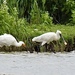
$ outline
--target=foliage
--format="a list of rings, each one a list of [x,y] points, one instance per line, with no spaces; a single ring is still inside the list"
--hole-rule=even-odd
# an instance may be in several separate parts
[[[53,23],[57,24],[58,23],[62,24],[66,24],[70,22],[72,23],[73,18],[72,20],[71,18],[73,13],[71,12],[74,10],[75,6],[75,1],[73,0],[7,0],[7,4],[9,8],[9,13],[11,13],[12,14],[14,6],[15,7],[16,7],[18,11],[18,17],[21,18],[26,18],[26,19],[29,23],[31,21],[32,24],[33,22],[36,23],[41,23],[41,19],[43,18],[39,17],[42,15],[40,14],[45,14],[46,10],[47,12],[48,10],[49,16],[53,18]],[[0,0],[0,2],[1,4],[3,0]]]
[[[31,11],[31,23],[34,24],[43,24],[41,23],[46,24],[47,24],[50,25],[48,24],[52,25],[52,19],[53,21],[52,17],[50,17],[48,12],[45,12],[40,9],[37,3],[37,0],[34,1],[33,9]]]
[[[3,2],[3,0],[0,0],[0,7]]]
[[[12,16],[8,11],[9,9],[7,5],[6,4],[2,4],[0,8],[0,34],[9,33],[16,37],[18,41],[19,40],[25,40],[25,36],[24,38],[25,34],[22,33],[25,32],[26,33],[25,29],[25,25],[27,25],[28,24],[26,20],[24,18],[20,19],[18,17],[18,13],[16,9],[17,8],[13,8],[13,11]]]
[[[41,14],[42,22],[42,23],[50,25],[52,25],[53,19],[54,18],[50,17],[48,12],[45,12]]]
[[[72,18],[70,19],[71,23],[70,21],[71,25],[74,25],[75,23],[75,10],[72,10],[72,14],[71,16]]]
[[[40,10],[38,7],[37,1],[35,0],[32,8],[31,12],[30,16],[31,14],[31,21],[30,22],[34,24],[38,24],[41,23],[41,18],[40,13],[41,15]]]

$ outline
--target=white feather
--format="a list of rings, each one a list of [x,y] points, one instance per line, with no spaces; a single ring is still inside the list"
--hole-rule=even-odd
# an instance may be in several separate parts
[[[26,44],[22,41],[17,42],[17,40],[10,34],[3,34],[5,35],[1,35],[0,38],[0,47],[7,46],[11,46],[11,45],[19,47],[20,46],[22,46],[22,44]]]
[[[55,32],[48,32],[41,35],[33,38],[32,41],[35,42],[41,42],[41,45],[44,45],[45,43],[49,44],[51,42],[55,40],[55,41],[60,39],[60,37],[61,31],[57,30],[56,34]]]

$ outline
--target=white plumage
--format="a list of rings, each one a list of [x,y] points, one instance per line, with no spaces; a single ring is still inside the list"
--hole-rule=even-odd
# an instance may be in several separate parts
[[[25,45],[26,44],[22,41],[17,42],[17,40],[10,34],[3,34],[5,35],[1,35],[0,38],[0,47],[7,46],[12,46],[10,45],[14,46],[19,47],[23,45],[24,47]]]
[[[55,34],[55,32],[48,32],[41,35],[33,38],[32,41],[35,42],[41,42],[41,44],[42,46],[47,43],[48,44],[53,41],[55,40],[56,41],[60,39],[60,37],[62,37],[65,45],[67,44],[64,39],[61,35],[62,34],[61,31],[57,30]]]

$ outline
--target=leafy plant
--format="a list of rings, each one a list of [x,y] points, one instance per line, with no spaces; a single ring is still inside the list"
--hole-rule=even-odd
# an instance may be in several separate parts
[[[49,13],[47,12],[45,12],[41,14],[42,19],[42,23],[52,25],[52,22],[53,18],[49,16]]]
[[[0,34],[9,33],[16,37],[18,41],[19,40],[23,40],[24,39],[25,41],[25,34],[22,33],[25,32],[26,33],[25,25],[27,25],[28,24],[26,20],[24,18],[20,19],[18,17],[18,13],[16,9],[17,8],[13,8],[12,16],[9,12],[9,9],[7,5],[5,4],[1,4],[0,11]]]
[[[75,10],[72,10],[72,14],[71,17],[73,17],[69,20],[71,21],[71,25],[74,25],[75,23]]]

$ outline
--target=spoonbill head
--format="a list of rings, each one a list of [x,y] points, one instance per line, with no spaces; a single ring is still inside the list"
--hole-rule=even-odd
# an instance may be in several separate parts
[[[26,47],[25,43],[23,41],[19,41],[19,46],[21,46]]]

